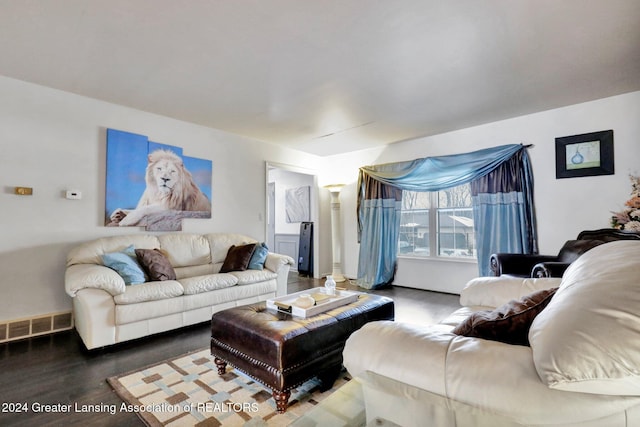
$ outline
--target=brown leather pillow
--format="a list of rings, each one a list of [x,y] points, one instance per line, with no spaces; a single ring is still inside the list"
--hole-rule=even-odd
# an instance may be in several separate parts
[[[242,271],[246,270],[256,246],[255,243],[238,246],[232,245],[229,249],[226,257],[220,271],[222,273],[234,271]]]
[[[136,249],[135,251],[137,259],[148,275],[151,282],[152,281],[175,280],[176,276],[175,272],[168,259],[159,249]]]
[[[519,300],[513,300],[491,311],[483,311],[475,312],[453,330],[455,334],[464,336],[475,337],[517,345],[529,346],[528,334],[531,325],[536,316],[546,307],[558,288],[553,288],[546,290],[541,290],[526,296]]]

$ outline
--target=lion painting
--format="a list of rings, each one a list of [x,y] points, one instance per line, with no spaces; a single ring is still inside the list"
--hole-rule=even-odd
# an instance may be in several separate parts
[[[190,172],[184,167],[182,159],[176,154],[169,150],[160,149],[149,153],[145,176],[146,187],[135,209],[131,210],[119,208],[113,211],[110,217],[111,221],[121,226],[129,226],[140,225],[139,222],[147,215],[164,211],[202,211],[211,213],[211,204],[208,198],[200,189],[194,181]]]

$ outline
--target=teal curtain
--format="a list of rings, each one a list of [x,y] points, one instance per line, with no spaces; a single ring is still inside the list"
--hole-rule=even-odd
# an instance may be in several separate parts
[[[438,191],[472,182],[495,172],[484,186],[477,186],[473,204],[479,218],[474,220],[477,242],[479,230],[482,238],[495,232],[501,237],[496,239],[486,239],[489,243],[480,242],[482,249],[478,251],[478,257],[488,257],[487,252],[511,252],[534,253],[538,249],[533,204],[533,180],[526,147],[519,144],[511,144],[455,155],[423,158],[410,161],[363,167],[359,170],[358,215],[358,236],[360,244],[358,275],[358,285],[369,289],[384,286],[392,281],[395,273],[397,247],[400,224],[400,206],[403,190],[420,191]],[[513,207],[509,212],[488,208],[492,205],[502,208],[507,200],[522,200],[521,207]],[[517,188],[519,194],[496,195],[492,190],[501,191]],[[519,181],[517,186],[496,186],[502,180]],[[483,266],[485,262],[479,258],[479,271],[482,276],[489,273]],[[510,160],[515,159],[506,167],[498,168]],[[523,246],[513,245],[512,242],[524,242]],[[511,216],[518,219],[509,220]]]
[[[484,277],[490,275],[490,255],[497,252],[520,253],[537,253],[538,249],[536,233],[536,223],[533,199],[533,185],[532,170],[526,150],[521,150],[489,173],[483,176],[471,181],[472,202],[479,274]]]
[[[362,196],[358,198],[359,223],[364,225],[364,229],[359,231],[360,251],[357,282],[359,286],[368,289],[380,287],[392,281],[395,273],[397,244],[399,237],[401,213],[402,190],[396,187],[385,184],[361,173],[359,178],[361,182],[360,188]],[[372,251],[362,250],[369,247]],[[389,166],[380,166],[381,170]]]

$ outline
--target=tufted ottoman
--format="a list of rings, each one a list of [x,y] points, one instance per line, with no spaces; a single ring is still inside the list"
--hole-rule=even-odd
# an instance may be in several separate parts
[[[266,303],[257,303],[224,310],[214,314],[211,323],[211,350],[220,375],[224,374],[228,363],[271,389],[279,413],[285,412],[291,389],[314,377],[321,379],[323,389],[330,389],[342,368],[342,354],[346,339],[354,332],[368,322],[378,320],[394,320],[394,303],[390,298],[362,293],[355,302],[306,319],[297,317],[266,308]]]

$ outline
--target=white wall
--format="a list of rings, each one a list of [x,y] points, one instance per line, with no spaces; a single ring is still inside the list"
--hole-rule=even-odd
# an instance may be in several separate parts
[[[146,232],[141,228],[108,228],[103,226],[106,145],[105,138],[106,127],[145,135],[155,141],[183,147],[185,155],[213,160],[212,219],[184,220],[183,232],[236,232],[246,234],[260,240],[265,239],[265,161],[316,169],[324,160],[319,157],[203,127],[11,79],[0,76],[0,158],[2,162],[0,204],[0,321],[70,310],[72,300],[64,293],[64,270],[67,251],[76,243],[103,236]],[[65,189],[80,189],[84,199],[75,201],[62,198]],[[17,196],[13,194],[15,185],[33,187],[34,196]]]
[[[460,153],[493,146],[515,143],[535,144],[529,151],[534,172],[536,205],[540,248],[541,253],[555,254],[566,240],[574,238],[582,230],[609,227],[610,211],[619,210],[627,199],[631,190],[627,175],[640,172],[640,91],[492,123],[439,135],[393,144],[383,149],[368,150],[327,158],[333,170],[340,171],[342,181],[350,184],[341,193],[344,237],[343,248],[343,268],[347,277],[357,277],[358,249],[356,230],[356,184],[358,168],[364,165],[407,160],[423,157]],[[615,175],[556,180],[555,175],[555,138],[609,129],[614,129]],[[400,259],[394,284],[457,293],[468,280],[478,274],[475,263],[429,260]]]

